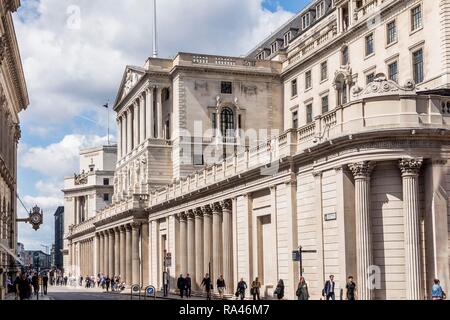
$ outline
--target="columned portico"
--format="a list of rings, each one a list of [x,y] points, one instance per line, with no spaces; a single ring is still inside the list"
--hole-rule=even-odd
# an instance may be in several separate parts
[[[421,264],[420,223],[419,183],[419,175],[422,165],[422,159],[403,159],[399,161],[399,166],[402,174],[403,190],[403,209],[405,232],[405,248],[406,282],[407,286],[406,291],[406,296],[408,300],[423,300]]]
[[[358,296],[360,300],[371,300],[373,297],[373,289],[370,280],[370,271],[373,264],[372,257],[371,231],[370,224],[370,176],[374,168],[374,163],[365,161],[357,163],[351,164],[350,163],[349,168],[353,173],[355,181],[355,202],[356,224],[356,260],[357,264]]]

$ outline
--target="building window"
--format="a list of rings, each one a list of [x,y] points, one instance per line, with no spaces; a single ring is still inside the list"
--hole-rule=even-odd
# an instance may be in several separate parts
[[[291,85],[291,97],[293,97],[297,96],[298,92],[297,85],[297,79],[293,79],[295,80],[292,80]]]
[[[347,46],[346,46],[342,49],[341,54],[342,65],[348,65],[349,63],[349,50]]]
[[[284,38],[284,47],[287,47],[289,44],[291,40],[292,36],[292,31],[287,31],[289,32],[285,33]]]
[[[397,34],[396,23],[397,22],[393,21],[387,24],[387,43],[388,45],[393,43],[397,41]]]
[[[306,120],[307,124],[309,124],[313,122],[313,106],[312,104],[308,104],[306,107]]]
[[[299,128],[298,127],[298,111],[294,111],[292,114],[292,127],[295,129]]]
[[[278,50],[278,41],[275,41],[271,46],[271,54],[273,54],[277,52]]]
[[[371,73],[367,75],[366,76],[366,83],[367,85],[373,82],[375,78],[375,73]]]
[[[398,62],[396,61],[388,65],[388,78],[393,81],[396,82],[398,82]]]
[[[302,28],[305,29],[309,27],[311,23],[311,20],[310,13],[305,14],[302,18]]]
[[[321,64],[321,81],[323,81],[327,79],[328,77],[328,68],[327,61],[326,61]]]
[[[265,55],[265,51],[263,51],[256,56],[256,60],[263,60],[267,57]]]
[[[365,49],[366,47],[366,56],[368,56],[374,53],[374,38],[373,33],[366,36],[365,40],[366,44]]]
[[[197,166],[205,165],[204,164],[204,155],[202,154],[194,154],[193,157],[193,164]]]
[[[221,114],[221,131],[223,136],[232,137],[234,134],[235,126],[234,119],[234,115],[232,110],[228,108],[224,108]]]
[[[318,19],[322,17],[323,15],[324,17],[325,11],[325,1],[321,1],[316,7],[316,18]]]
[[[306,90],[311,88],[312,86],[312,75],[311,71],[307,71],[305,74],[305,88]]]
[[[217,129],[217,115],[216,113],[212,113],[211,116],[211,121],[212,129],[215,130]]]
[[[110,180],[108,178],[104,178],[106,179],[103,179],[103,185],[105,186],[109,186],[110,184]]]
[[[221,82],[221,93],[224,94],[232,94],[232,82]]]
[[[321,100],[322,100],[322,113],[324,114],[328,112],[329,110],[329,99],[328,95],[324,96],[323,96]]]
[[[416,83],[420,83],[424,81],[424,68],[423,53],[423,49],[421,49],[413,53],[413,68],[414,80]]]
[[[411,10],[411,30],[414,31],[422,27],[422,9],[421,5],[419,5],[417,6]]]
[[[110,196],[108,193],[106,193],[103,195],[103,199],[105,202],[109,202]]]

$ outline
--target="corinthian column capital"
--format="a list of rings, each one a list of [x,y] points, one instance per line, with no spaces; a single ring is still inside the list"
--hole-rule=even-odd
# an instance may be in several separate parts
[[[229,199],[227,199],[221,202],[222,211],[223,210],[232,210],[232,201]]]
[[[196,219],[197,218],[202,218],[203,216],[203,212],[202,208],[196,208],[194,211]]]
[[[205,215],[212,215],[212,209],[210,205],[206,205],[202,207],[203,213]]]
[[[419,158],[419,159],[410,158],[412,159],[403,159],[399,161],[399,167],[403,176],[408,175],[418,175],[422,166],[423,162],[423,159]]]
[[[367,161],[363,161],[363,162],[354,163],[349,165],[348,166],[351,171],[353,174],[355,179],[365,179],[370,178],[370,176],[372,172],[375,167],[375,163]]]
[[[212,207],[213,214],[218,214],[222,213],[222,208],[221,204],[217,202],[218,203],[214,203]]]

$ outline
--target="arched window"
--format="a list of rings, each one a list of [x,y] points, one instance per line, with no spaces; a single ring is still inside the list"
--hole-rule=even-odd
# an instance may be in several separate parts
[[[221,131],[223,136],[232,136],[234,135],[235,125],[234,115],[233,111],[229,108],[225,108],[222,110],[221,117]]]

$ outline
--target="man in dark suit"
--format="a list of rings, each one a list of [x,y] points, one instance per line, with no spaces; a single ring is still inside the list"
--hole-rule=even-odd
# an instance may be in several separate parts
[[[178,288],[180,293],[180,297],[183,299],[186,286],[186,284],[185,279],[184,279],[182,274],[181,274],[177,281],[177,288]]]
[[[326,299],[327,300],[335,300],[335,288],[334,275],[330,275],[329,280],[326,281],[323,291],[323,294],[322,294]]]

